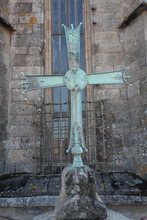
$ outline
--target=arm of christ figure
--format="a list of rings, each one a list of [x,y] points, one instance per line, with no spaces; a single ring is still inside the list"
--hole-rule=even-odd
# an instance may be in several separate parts
[[[26,80],[21,82],[20,84],[26,84],[29,86],[22,92],[24,93],[28,91],[35,90],[43,88],[47,88],[63,86],[65,85],[64,80],[64,75],[26,75],[23,73],[19,73],[22,75],[26,78]]]
[[[124,75],[124,72],[130,68],[127,68],[119,71],[110,72],[102,73],[89,74],[87,75],[88,79],[88,84],[94,84],[92,85],[101,84],[123,84],[132,85],[127,82],[126,78],[130,78],[130,76],[128,76]]]

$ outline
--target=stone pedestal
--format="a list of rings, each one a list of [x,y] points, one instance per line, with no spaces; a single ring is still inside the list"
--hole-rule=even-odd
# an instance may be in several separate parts
[[[62,183],[60,195],[59,199],[55,207],[55,220],[80,220],[78,219],[87,220],[103,220],[107,218],[107,213],[105,205],[103,203],[99,197],[96,191],[96,184],[95,175],[93,170],[86,166],[81,167],[77,168],[72,168],[74,167],[70,166],[66,168],[65,168],[62,173]]]

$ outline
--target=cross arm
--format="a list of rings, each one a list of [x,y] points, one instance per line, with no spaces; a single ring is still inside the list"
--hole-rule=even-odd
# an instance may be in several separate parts
[[[19,73],[24,76],[26,79],[26,81],[22,81],[20,84],[22,85],[26,84],[29,86],[22,92],[24,93],[28,91],[35,90],[43,88],[47,88],[63,86],[65,85],[64,80],[64,75],[25,75],[23,72]]]
[[[92,85],[97,84],[129,84],[126,79],[127,78],[131,77],[130,76],[126,76],[125,77],[124,72],[129,69],[128,68],[118,71],[110,72],[102,73],[88,74],[87,76],[88,80],[88,84],[94,84]]]

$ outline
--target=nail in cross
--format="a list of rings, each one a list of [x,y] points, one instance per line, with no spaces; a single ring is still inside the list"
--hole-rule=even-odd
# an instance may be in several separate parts
[[[72,153],[74,158],[73,159],[73,167],[79,167],[83,166],[82,158],[81,157],[82,153],[88,151],[85,145],[83,133],[82,120],[82,114],[81,91],[89,84],[95,85],[96,84],[120,84],[127,83],[125,78],[129,76],[124,76],[124,73],[128,68],[118,71],[113,72],[105,73],[86,74],[83,70],[79,68],[80,64],[80,33],[81,23],[75,28],[73,28],[73,25],[69,28],[63,25],[65,31],[67,47],[68,55],[69,70],[63,75],[26,75],[22,72],[20,73],[26,77],[26,81],[19,83],[22,84],[28,84],[28,88],[22,92],[40,89],[43,88],[47,88],[65,86],[71,91],[71,121],[70,138],[69,145],[67,151]]]

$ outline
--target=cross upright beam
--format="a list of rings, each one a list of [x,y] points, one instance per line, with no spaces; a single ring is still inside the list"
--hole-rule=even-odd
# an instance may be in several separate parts
[[[79,167],[83,166],[83,162],[81,156],[83,152],[87,152],[88,150],[86,147],[84,139],[82,121],[82,108],[81,91],[86,88],[88,84],[96,85],[101,84],[129,84],[126,80],[129,76],[124,76],[124,72],[128,70],[128,67],[122,70],[106,73],[86,74],[83,70],[79,68],[80,62],[80,28],[82,24],[81,22],[75,29],[72,24],[69,28],[63,25],[65,31],[67,47],[68,55],[69,70],[63,75],[36,75],[38,76],[30,75],[25,75],[24,73],[20,73],[26,78],[26,81],[21,82],[20,84],[28,84],[28,88],[23,92],[44,88],[49,88],[53,87],[66,86],[70,90],[71,94],[71,121],[70,136],[69,145],[67,150],[68,154],[70,151],[73,155],[73,167]]]

